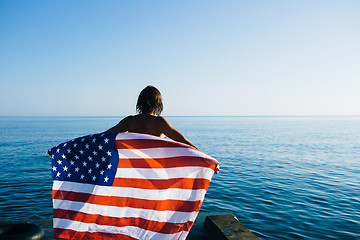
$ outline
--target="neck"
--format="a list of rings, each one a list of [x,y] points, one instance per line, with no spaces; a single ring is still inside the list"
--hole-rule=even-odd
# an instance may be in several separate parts
[[[145,116],[150,115],[151,116],[155,116],[155,114],[154,113],[144,112],[146,113],[142,113],[139,115],[144,115]]]

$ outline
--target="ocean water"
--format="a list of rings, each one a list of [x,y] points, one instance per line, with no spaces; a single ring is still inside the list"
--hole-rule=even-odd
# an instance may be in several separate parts
[[[343,239],[360,239],[360,117],[168,117],[168,120],[202,151],[217,159],[220,163],[220,173],[214,176],[207,193],[201,211],[208,212],[232,212],[245,225],[261,239]],[[44,153],[51,147],[76,137],[104,131],[119,121],[121,117],[0,117],[0,220],[21,219],[39,219],[52,217],[51,185],[51,159]]]

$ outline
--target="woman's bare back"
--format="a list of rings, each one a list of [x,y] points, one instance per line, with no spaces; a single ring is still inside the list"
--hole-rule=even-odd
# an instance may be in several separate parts
[[[144,114],[139,114],[141,115],[129,116],[124,119],[127,131],[130,132],[140,133],[153,135],[155,136],[159,136],[159,137],[163,135],[162,131],[160,130],[161,122],[160,117]]]
[[[106,131],[107,132],[130,132],[146,134],[162,137],[168,137],[176,141],[184,143],[192,146],[196,148],[192,143],[188,140],[178,131],[163,117],[159,116],[155,116],[151,114],[138,114],[140,115],[129,116],[121,120],[118,124]]]

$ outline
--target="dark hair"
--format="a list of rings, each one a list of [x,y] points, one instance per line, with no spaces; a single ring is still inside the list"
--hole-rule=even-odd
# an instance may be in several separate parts
[[[150,85],[149,85],[140,92],[137,102],[136,109],[139,114],[146,113],[154,114],[159,116],[161,113],[163,109],[162,98],[160,91],[156,88]]]

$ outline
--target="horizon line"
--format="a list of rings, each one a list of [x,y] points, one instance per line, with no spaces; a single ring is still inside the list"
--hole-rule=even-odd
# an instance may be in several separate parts
[[[360,117],[360,114],[352,114],[340,115],[335,114],[331,115],[313,115],[309,114],[307,115],[303,114],[305,115],[162,115],[165,117]],[[0,117],[125,117],[130,115],[0,115]]]

